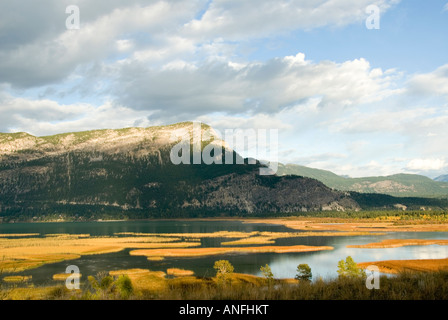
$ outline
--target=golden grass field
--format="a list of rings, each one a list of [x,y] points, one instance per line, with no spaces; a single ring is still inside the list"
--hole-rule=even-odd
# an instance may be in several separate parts
[[[381,235],[385,233],[360,231],[352,232],[348,231],[346,232],[252,232],[253,235],[248,237],[236,240],[222,242],[221,245],[228,246],[240,245],[263,244],[274,244],[276,239],[289,238],[295,238],[315,236],[349,236],[372,235]]]
[[[292,217],[294,218],[252,219],[242,219],[243,222],[248,223],[258,223],[282,225],[295,230],[318,231],[316,230],[325,231],[367,232],[422,232],[439,231],[448,232],[448,223],[427,223],[415,224],[409,223],[397,224],[396,221],[382,221],[375,219],[357,219],[355,223],[352,219],[340,218],[324,218],[318,217],[314,218],[310,217]]]
[[[150,256],[152,257],[147,257],[147,260],[150,261],[160,261],[164,260],[164,257],[156,256]]]
[[[190,276],[194,275],[194,271],[190,270],[181,269],[177,268],[169,268],[166,273],[168,274],[166,275],[170,275],[178,277],[181,276]]]
[[[234,253],[280,253],[305,252],[327,250],[331,250],[334,248],[330,246],[315,246],[296,245],[292,246],[266,246],[244,247],[224,247],[202,248],[181,248],[165,249],[167,248],[159,249],[142,249],[130,251],[130,255],[134,255],[152,257],[150,256],[177,257],[192,257],[216,255]]]
[[[17,283],[29,281],[32,279],[32,276],[7,276],[3,278],[3,282],[4,281],[8,283]]]
[[[49,294],[53,291],[54,291],[54,287],[35,287],[37,288],[32,287],[34,288],[15,288],[7,291],[4,298],[10,300],[42,300],[47,299]]]
[[[378,267],[381,272],[386,273],[395,274],[406,271],[417,272],[430,272],[448,270],[448,258],[446,259],[429,259],[407,260],[390,260],[382,261],[366,262],[358,263],[358,266],[364,269],[370,265],[374,265]]]
[[[217,232],[209,233],[142,233],[128,232],[116,233],[113,235],[137,236],[150,237],[154,237],[162,239],[173,237],[178,239],[183,238],[193,238],[197,239],[202,238],[243,238],[247,237],[252,236],[259,232],[240,232],[220,231]]]
[[[126,249],[133,249],[131,254],[146,255],[150,261],[162,260],[167,256],[198,256],[227,253],[286,252],[297,252],[323,250],[330,250],[332,247],[308,247],[304,246],[282,247],[273,246],[247,247],[247,245],[273,245],[276,239],[315,236],[351,236],[367,234],[373,234],[366,231],[328,232],[315,233],[311,232],[238,232],[220,231],[211,233],[144,233],[126,232],[116,233],[112,236],[93,237],[88,234],[53,234],[41,235],[37,233],[11,234],[0,234],[0,271],[7,272],[19,272],[46,264],[69,260],[77,259],[84,255],[100,254],[116,252]],[[182,250],[188,248],[199,247],[203,238],[219,238],[230,239],[221,244],[227,248],[196,248],[199,250]],[[245,247],[231,248],[234,246],[243,246]],[[140,249],[148,251],[138,251]]]
[[[113,276],[127,275],[131,280],[133,285],[137,291],[148,291],[155,294],[159,294],[167,291],[170,286],[202,286],[209,282],[216,284],[217,280],[215,277],[208,279],[208,280],[196,277],[191,274],[178,275],[171,279],[166,278],[167,273],[160,271],[152,271],[145,269],[125,269],[127,270],[112,271],[108,273]],[[266,285],[266,280],[265,278],[252,275],[237,273],[233,273],[229,276],[229,280],[232,285],[245,284],[252,284],[258,286],[262,286]],[[298,283],[296,279],[276,279],[277,283],[291,284]],[[184,273],[189,270],[182,270]],[[180,271],[180,269],[175,271]]]
[[[371,243],[363,245],[348,245],[347,248],[371,248],[375,249],[380,248],[394,248],[406,246],[413,246],[436,245],[448,245],[448,240],[436,240],[414,239],[386,239],[382,241],[375,243]]]
[[[124,270],[112,271],[108,273],[113,276],[127,275],[131,280],[134,287],[138,290],[161,291],[165,290],[167,285],[165,279],[166,273],[161,271],[152,271],[145,269],[128,269]]]
[[[13,237],[21,237],[19,238],[26,237],[38,236],[41,234],[37,233],[22,233],[18,234],[0,234],[0,238]]]
[[[76,273],[63,273],[59,274],[54,274],[52,278],[53,278],[53,280],[65,281],[69,276],[73,278],[81,278],[82,276],[82,274]]]
[[[374,265],[378,267],[381,272],[395,274],[406,271],[430,272],[444,270],[448,270],[448,258],[446,259],[425,259],[403,260],[390,260],[358,263],[358,266],[365,269],[370,265]],[[350,245],[346,247],[353,248],[376,249],[387,248],[394,248],[406,246],[444,245],[448,245],[448,240],[436,240],[414,239],[386,239],[380,242],[372,243],[361,245]]]
[[[54,235],[36,238],[26,238],[28,237],[10,239],[0,238],[0,270],[4,272],[19,272],[27,269],[39,267],[44,264],[76,259],[83,255],[99,254],[117,252],[127,248],[181,248],[199,246],[201,242],[185,241],[181,241],[177,238],[141,237],[92,237],[84,235],[67,235]]]

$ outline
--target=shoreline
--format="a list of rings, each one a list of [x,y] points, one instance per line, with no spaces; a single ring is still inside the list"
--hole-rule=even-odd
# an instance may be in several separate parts
[[[308,217],[303,216],[291,217],[286,217],[212,217],[190,218],[161,218],[110,220],[72,221],[40,221],[18,222],[6,222],[0,223],[0,225],[18,224],[67,223],[88,223],[95,222],[99,223],[116,222],[130,222],[185,221],[204,221],[208,222],[213,221],[229,221],[253,224],[266,224],[283,226],[292,230],[313,231],[331,231],[368,232],[448,232],[448,222],[441,222],[439,221],[431,223],[427,221],[415,220],[411,220],[398,224],[394,221],[379,221],[372,218],[344,218],[322,217]]]

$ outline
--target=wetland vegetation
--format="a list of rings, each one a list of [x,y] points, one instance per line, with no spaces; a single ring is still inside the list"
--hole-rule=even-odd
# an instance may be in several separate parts
[[[443,218],[445,213],[437,212],[415,215],[413,219],[408,219],[400,212],[382,212],[382,214],[372,213],[370,218],[332,216],[323,218],[307,216],[269,219],[224,219],[180,220],[168,222],[132,222],[100,223],[95,227],[53,224],[0,225],[0,298],[5,299],[291,299],[447,299],[448,260],[444,250],[428,259],[368,259],[388,250],[413,250],[424,248],[445,247],[448,243],[448,224]],[[48,266],[77,263],[88,257],[95,259],[120,253],[123,260],[143,258],[147,261],[133,267],[131,262],[122,265],[130,267],[118,269],[107,262],[101,270],[81,272],[78,276],[81,283],[80,290],[69,290],[63,285],[68,276],[61,270],[47,275],[54,282],[38,283],[39,271]],[[331,264],[335,272],[338,265],[337,255],[326,255],[344,249],[340,254],[354,251],[358,268],[362,269],[374,263],[381,270],[381,290],[366,290],[365,277],[323,277],[318,265],[310,263],[311,269],[306,262],[320,261],[318,257],[326,257],[321,264]],[[229,272],[224,283],[222,275],[197,271],[195,262],[207,265],[208,270],[213,270],[213,261],[223,261],[228,259],[235,263],[235,272]],[[247,273],[247,263],[259,271]],[[76,232],[80,227],[94,234]],[[288,276],[278,273],[288,267]],[[108,231],[100,232],[97,228],[105,226]],[[298,260],[294,267],[289,266]],[[385,273],[395,274],[388,277]],[[300,274],[292,274],[300,270]]]

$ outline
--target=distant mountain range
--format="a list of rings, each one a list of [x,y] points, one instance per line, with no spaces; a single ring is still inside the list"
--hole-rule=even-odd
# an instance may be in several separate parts
[[[434,179],[435,181],[442,182],[448,182],[448,174],[446,175],[442,175]]]
[[[343,191],[353,191],[363,193],[376,193],[385,194],[398,197],[441,197],[448,198],[448,183],[443,181],[448,181],[448,176],[439,177],[435,181],[425,176],[412,174],[399,174],[388,176],[357,178],[350,178],[339,176],[332,172],[293,164],[279,164],[277,175],[295,175],[317,179],[329,187],[335,189]]]

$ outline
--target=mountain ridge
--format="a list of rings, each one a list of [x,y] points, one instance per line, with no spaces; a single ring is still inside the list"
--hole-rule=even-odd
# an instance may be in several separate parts
[[[187,122],[168,126],[98,130],[59,134],[53,136],[37,137],[24,133],[0,134],[0,217],[21,217],[26,220],[34,216],[37,220],[44,215],[66,214],[91,219],[108,213],[114,217],[122,215],[135,218],[200,216],[205,215],[252,215],[264,212],[285,212],[335,210],[360,210],[359,206],[348,194],[331,189],[315,179],[296,177],[261,176],[257,174],[261,166],[260,162],[237,164],[235,160],[242,158],[232,150],[233,164],[184,164],[174,165],[171,160],[171,149],[181,140],[189,141],[189,150],[193,152],[195,133],[193,123]],[[200,129],[201,141],[201,152],[208,145],[213,144],[222,150],[229,151],[225,142],[217,138],[211,126],[201,125]]]
[[[351,191],[365,193],[380,193],[398,197],[448,197],[448,183],[435,181],[425,176],[401,173],[388,176],[365,177],[357,178],[350,178],[342,177],[328,170],[316,169],[294,164],[279,164],[278,170],[277,174],[281,176],[292,174],[316,179],[322,182],[332,188],[343,191]]]
[[[143,128],[108,129],[66,133],[50,136],[36,137],[26,133],[0,134],[0,221],[58,221],[62,220],[79,221],[106,219],[132,219],[228,216],[266,216],[292,214],[299,212],[342,211],[352,212],[367,209],[390,210],[415,210],[448,208],[448,200],[417,198],[401,198],[377,194],[341,191],[326,185],[317,179],[283,172],[281,175],[260,175],[261,169],[266,166],[261,160],[251,163],[229,148],[226,142],[219,139],[212,127],[203,124],[195,129],[193,122],[184,122],[172,125]],[[179,142],[186,143],[187,163],[173,164],[173,151]],[[205,164],[204,159],[193,165],[196,151],[203,155],[206,150],[219,163]],[[228,157],[232,157],[231,164],[225,164]],[[346,179],[330,173],[340,179]]]

